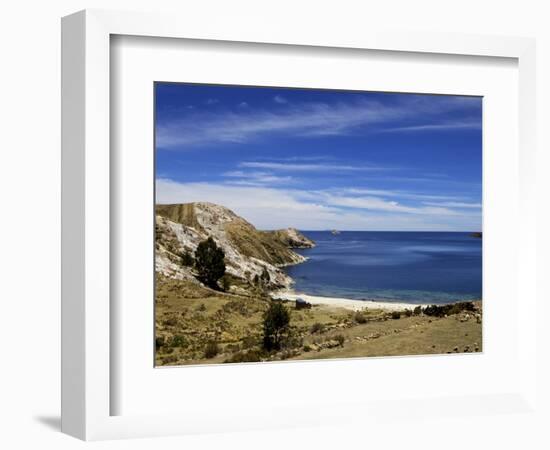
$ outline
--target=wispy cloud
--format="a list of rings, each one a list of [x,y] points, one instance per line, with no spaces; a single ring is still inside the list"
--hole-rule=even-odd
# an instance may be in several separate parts
[[[310,162],[315,161],[321,161],[334,160],[334,157],[326,155],[311,155],[309,156],[302,156],[280,157],[273,157],[267,158],[268,161],[281,162],[302,162],[306,161]]]
[[[423,200],[430,201],[450,201],[447,205],[440,203],[432,205],[441,206],[451,206],[452,201],[462,200],[465,198],[454,195],[439,195],[422,193],[399,190],[368,189],[361,188],[348,188],[343,190],[346,194],[367,195],[372,195],[386,197],[395,197],[403,199]],[[429,202],[425,202],[425,204],[430,204]]]
[[[457,202],[451,201],[449,202],[422,202],[426,205],[439,207],[454,208],[469,208],[478,209],[482,207],[482,203],[475,203]]]
[[[274,102],[280,104],[285,104],[289,102],[283,97],[279,95],[275,95],[273,99]]]
[[[240,162],[239,167],[246,168],[265,169],[281,171],[296,172],[346,172],[369,171],[389,170],[389,168],[383,167],[362,165],[360,166],[347,165],[334,163],[302,163],[278,162],[244,161],[246,162]]]
[[[251,171],[245,171],[238,170],[234,171],[229,171],[222,174],[223,176],[231,179],[230,184],[255,186],[284,184],[287,185],[294,182],[294,178],[290,176],[279,176],[269,172]]]
[[[183,149],[206,144],[223,143],[244,143],[270,135],[282,134],[292,136],[316,137],[352,134],[361,131],[415,131],[458,128],[477,128],[481,127],[480,121],[449,121],[445,114],[458,111],[466,113],[479,103],[459,97],[443,97],[426,99],[426,96],[411,96],[395,103],[383,103],[373,100],[362,98],[347,102],[341,101],[333,103],[311,102],[281,104],[281,108],[271,109],[254,109],[244,102],[236,110],[212,111],[191,111],[178,117],[158,121],[156,131],[157,147],[163,149]],[[401,125],[395,128],[395,121],[400,121]]]
[[[321,193],[324,203],[331,206],[335,206],[375,211],[379,211],[403,213],[429,215],[459,215],[460,213],[444,207],[420,206],[407,206],[393,200],[389,201],[378,197],[348,197],[339,195],[335,195],[327,193]]]
[[[318,230],[334,228],[353,230],[470,230],[479,229],[480,216],[450,208],[420,205],[416,206],[407,205],[377,197],[351,197],[328,191],[306,191],[286,188],[275,188],[262,185],[238,185],[219,183],[181,183],[168,179],[158,179],[156,183],[157,203],[180,203],[200,201],[207,201],[220,204],[230,208],[262,230],[292,226],[305,230]],[[234,172],[235,177],[241,175]]]
[[[412,132],[435,131],[439,131],[472,129],[481,129],[481,123],[477,118],[465,121],[456,121],[444,123],[428,124],[415,125],[398,127],[392,127],[379,130],[379,132],[385,133],[392,132]]]

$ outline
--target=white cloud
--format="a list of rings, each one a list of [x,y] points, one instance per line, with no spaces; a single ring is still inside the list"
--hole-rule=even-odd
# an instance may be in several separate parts
[[[281,157],[273,157],[268,159],[269,161],[282,162],[301,162],[308,161],[306,162],[319,161],[325,161],[335,159],[331,156],[327,155],[312,155],[310,156],[303,156]]]
[[[156,183],[157,202],[162,204],[206,201],[226,206],[252,223],[259,229],[273,229],[291,226],[304,230],[323,230],[335,228],[346,230],[476,230],[480,227],[480,214],[463,214],[443,208],[409,207],[401,205],[397,202],[374,198],[350,199],[325,192],[306,191],[287,189],[278,189],[260,186],[231,185],[220,183],[180,183],[167,179],[158,179]]]
[[[279,95],[275,95],[273,99],[274,102],[280,104],[285,104],[289,102],[283,97]]]
[[[234,171],[229,171],[222,174],[223,176],[234,179],[230,182],[231,184],[252,185],[261,185],[290,184],[294,182],[293,176],[280,176],[267,172],[259,172],[255,171],[251,172],[247,172],[239,170]]]
[[[463,197],[452,195],[437,195],[413,192],[408,191],[396,190],[369,189],[359,188],[348,188],[341,191],[347,194],[372,195],[387,197],[397,197],[403,199],[438,201],[454,201],[463,200]],[[451,206],[453,205],[435,204],[431,204],[435,206]],[[430,204],[429,202],[425,202],[425,204]]]
[[[387,128],[378,131],[385,133],[388,132],[410,132],[433,131],[459,130],[462,129],[481,129],[481,124],[479,120],[472,119],[474,120],[449,122],[443,123],[427,124],[407,126]]]
[[[294,171],[303,172],[322,172],[355,171],[389,170],[388,168],[373,166],[359,166],[345,165],[333,163],[297,163],[275,162],[263,162],[253,161],[251,162],[243,162],[239,164],[239,167],[264,169],[296,172]]]
[[[426,205],[434,206],[438,207],[459,208],[471,208],[478,209],[482,207],[482,203],[470,203],[462,202],[451,201],[447,202],[422,202]]]
[[[460,214],[448,208],[438,207],[424,206],[419,207],[402,205],[396,201],[390,201],[375,197],[348,197],[329,194],[322,194],[326,203],[332,206],[341,206],[345,207],[369,210],[393,212],[404,213],[430,215],[457,215]]]
[[[321,136],[350,134],[362,129],[382,131],[397,120],[405,120],[412,123],[400,130],[445,129],[471,127],[481,128],[480,121],[465,122],[459,121],[453,124],[441,118],[444,113],[463,110],[473,103],[457,97],[443,97],[436,99],[412,95],[399,103],[390,105],[366,99],[356,100],[352,102],[288,104],[275,110],[271,110],[242,107],[234,111],[198,111],[174,120],[159,122],[156,129],[157,147],[165,149],[183,149],[187,147],[215,143],[244,143],[274,133],[296,136]],[[248,106],[247,102],[242,102],[239,106]]]

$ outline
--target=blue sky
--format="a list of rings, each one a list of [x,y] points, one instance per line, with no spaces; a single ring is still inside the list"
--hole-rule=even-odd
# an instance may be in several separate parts
[[[157,83],[155,87],[156,137],[156,187],[157,203],[177,203],[207,201],[227,206],[262,230],[291,226],[304,230],[395,230],[476,231],[481,229],[482,128],[482,99],[478,97],[446,96],[325,90]]]

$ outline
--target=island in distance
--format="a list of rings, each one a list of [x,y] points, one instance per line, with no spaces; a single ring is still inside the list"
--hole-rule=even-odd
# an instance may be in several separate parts
[[[436,304],[425,304],[307,295],[293,291],[294,281],[289,273],[294,265],[308,264],[307,252],[315,250],[316,243],[302,232],[292,228],[270,231],[257,230],[253,225],[223,206],[204,202],[156,206],[155,255],[156,280],[155,323],[156,366],[380,356],[477,352],[482,351],[482,299]],[[340,233],[326,232],[336,240]]]

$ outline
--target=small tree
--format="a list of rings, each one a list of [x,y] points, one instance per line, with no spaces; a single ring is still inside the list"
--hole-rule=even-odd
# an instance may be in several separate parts
[[[181,264],[184,266],[193,266],[194,262],[193,256],[186,250],[184,250],[181,254]]]
[[[270,275],[266,267],[264,265],[263,270],[260,279],[263,286],[267,286],[270,283],[271,279]]]
[[[258,288],[262,290],[266,289],[269,285],[271,278],[269,273],[266,267],[264,266],[261,274],[256,274],[253,280],[254,285]]]
[[[209,238],[199,243],[195,253],[195,267],[199,275],[199,279],[211,288],[218,289],[217,281],[225,274],[225,263],[224,259],[225,255],[222,249],[218,247],[212,237]]]
[[[268,310],[265,312],[263,322],[263,329],[264,333],[263,342],[264,349],[268,351],[275,350],[280,350],[282,341],[289,330],[290,318],[290,313],[286,307],[280,302],[272,302]]]
[[[209,359],[214,357],[219,354],[220,350],[219,346],[216,342],[212,341],[208,342],[205,348],[204,353],[205,358]]]
[[[230,290],[231,284],[231,280],[228,274],[224,274],[224,275],[221,279],[221,283],[223,291],[227,292]]]

